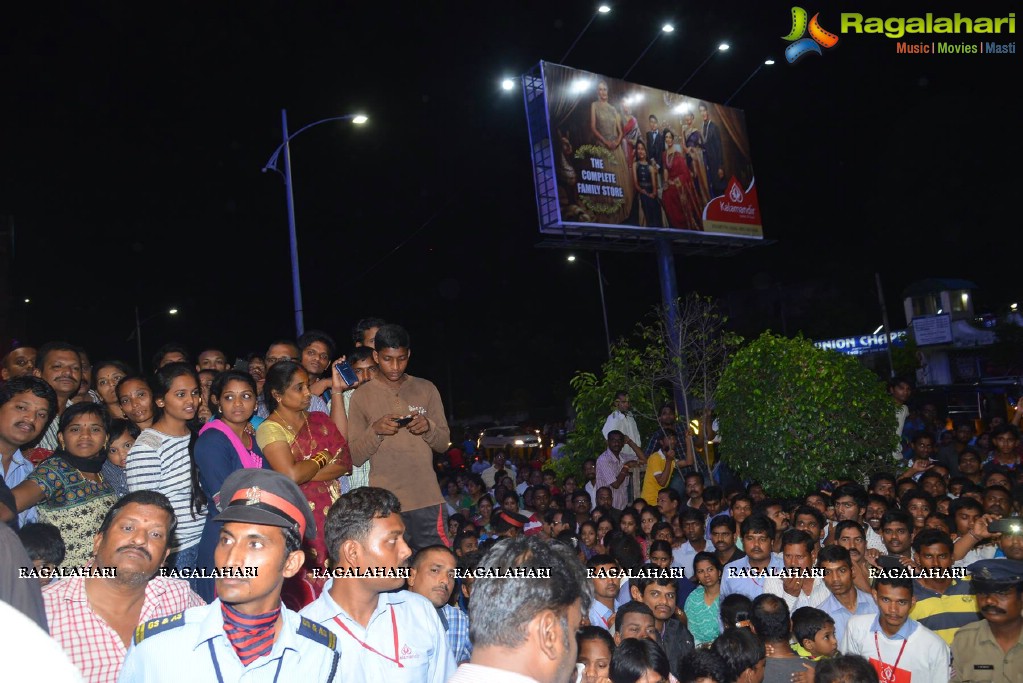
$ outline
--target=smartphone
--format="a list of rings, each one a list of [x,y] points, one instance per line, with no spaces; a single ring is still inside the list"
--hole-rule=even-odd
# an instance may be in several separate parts
[[[347,360],[334,365],[337,371],[345,382],[350,386],[356,384],[359,380],[358,376]]]
[[[408,425],[415,417],[411,415],[409,415],[404,417],[395,419],[395,421],[398,426],[402,427]]]

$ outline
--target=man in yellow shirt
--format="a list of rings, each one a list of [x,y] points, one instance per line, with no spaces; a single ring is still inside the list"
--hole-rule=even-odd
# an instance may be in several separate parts
[[[641,497],[649,504],[656,507],[658,492],[663,488],[667,487],[676,466],[677,437],[674,431],[665,431],[661,437],[661,448],[647,458],[646,471],[642,488]]]

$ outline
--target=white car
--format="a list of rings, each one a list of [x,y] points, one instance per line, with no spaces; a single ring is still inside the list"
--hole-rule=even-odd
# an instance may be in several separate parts
[[[530,430],[517,426],[499,426],[485,429],[479,434],[478,449],[498,449],[539,448],[542,444],[542,439],[539,430]]]

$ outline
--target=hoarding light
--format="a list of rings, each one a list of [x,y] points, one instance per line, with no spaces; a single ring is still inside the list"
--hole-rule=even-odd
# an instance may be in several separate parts
[[[605,4],[603,4],[598,7],[598,12],[604,14],[611,12],[611,7]]]
[[[765,60],[764,64],[768,66],[776,64],[775,63],[775,61],[773,59],[769,58],[766,60]]]
[[[730,49],[730,45],[728,43],[724,42],[718,46],[718,50],[721,51],[726,51]]]
[[[669,24],[665,24],[662,28],[663,33],[670,33],[674,31],[675,30],[673,25]]]
[[[504,78],[501,83],[502,90],[511,91],[514,87],[514,80],[510,78]]]
[[[576,256],[574,255],[571,255],[567,256],[567,261],[569,262],[573,262],[576,260]],[[28,301],[27,299],[26,302]]]

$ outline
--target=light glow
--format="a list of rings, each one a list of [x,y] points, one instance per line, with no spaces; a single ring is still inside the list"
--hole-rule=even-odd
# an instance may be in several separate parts
[[[360,125],[364,124],[368,121],[368,117],[364,115],[360,114],[353,117],[352,120],[353,124]]]
[[[674,31],[675,30],[673,25],[669,24],[665,24],[662,28],[663,33],[670,33]]]

